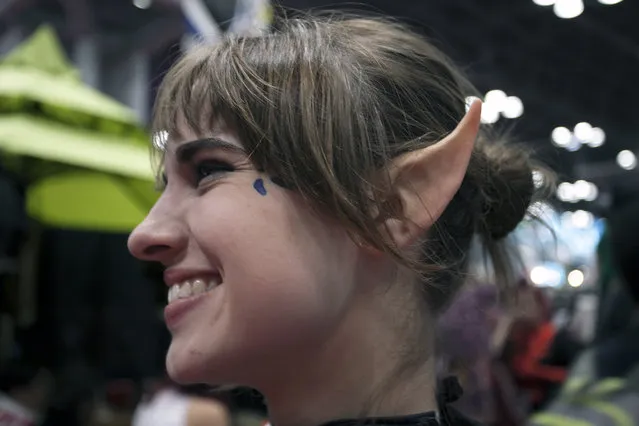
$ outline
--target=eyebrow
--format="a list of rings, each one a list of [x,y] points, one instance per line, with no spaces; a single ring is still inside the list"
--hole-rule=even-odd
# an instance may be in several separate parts
[[[179,163],[187,163],[193,159],[200,151],[207,150],[221,150],[233,153],[242,154],[246,154],[244,149],[236,145],[218,138],[213,137],[209,137],[186,142],[178,146],[176,150],[176,157]]]
[[[182,164],[190,162],[200,151],[207,150],[221,150],[234,153],[246,155],[246,153],[244,149],[221,139],[213,137],[209,137],[186,142],[177,147],[176,152],[177,161]],[[156,182],[156,190],[161,191],[166,187],[168,180],[165,172],[162,172],[159,177],[159,182]]]

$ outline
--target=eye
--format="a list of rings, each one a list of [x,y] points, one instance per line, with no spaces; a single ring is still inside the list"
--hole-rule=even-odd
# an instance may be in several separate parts
[[[198,185],[202,181],[216,176],[223,173],[233,172],[235,169],[233,166],[225,162],[217,160],[206,160],[196,163],[194,166],[194,175],[195,181]]]

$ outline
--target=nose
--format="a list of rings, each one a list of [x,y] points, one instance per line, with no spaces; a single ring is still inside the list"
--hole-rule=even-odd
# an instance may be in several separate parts
[[[136,227],[130,235],[128,241],[128,248],[132,255],[139,259],[144,261],[159,262],[165,265],[172,263],[176,257],[180,255],[186,248],[188,241],[188,237],[183,225],[178,221],[172,218],[162,217],[154,212],[155,209],[152,210],[142,223]]]

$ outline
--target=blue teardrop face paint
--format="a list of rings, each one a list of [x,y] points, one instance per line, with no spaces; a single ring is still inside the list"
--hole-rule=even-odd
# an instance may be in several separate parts
[[[267,195],[267,191],[264,185],[264,182],[262,178],[257,178],[259,179],[256,179],[253,185],[254,188],[260,195],[265,196]]]

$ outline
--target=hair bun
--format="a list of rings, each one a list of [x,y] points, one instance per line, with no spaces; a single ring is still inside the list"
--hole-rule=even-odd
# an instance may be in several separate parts
[[[502,239],[511,233],[524,218],[535,194],[535,185],[533,181],[533,165],[528,153],[520,148],[513,149],[501,142],[492,143],[478,142],[478,152],[483,164],[484,180],[486,184],[482,187],[483,223],[484,232],[492,239],[497,240]]]

